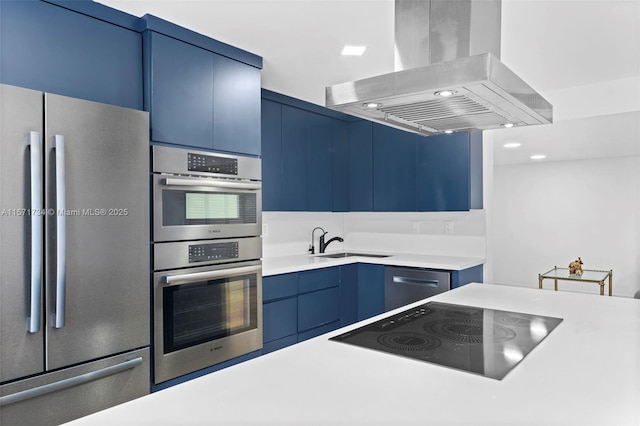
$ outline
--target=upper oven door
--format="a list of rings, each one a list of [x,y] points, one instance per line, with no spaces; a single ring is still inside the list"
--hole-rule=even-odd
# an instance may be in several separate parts
[[[253,236],[261,235],[261,214],[262,198],[261,183],[257,181],[177,176],[162,174],[153,174],[154,208],[154,242]]]

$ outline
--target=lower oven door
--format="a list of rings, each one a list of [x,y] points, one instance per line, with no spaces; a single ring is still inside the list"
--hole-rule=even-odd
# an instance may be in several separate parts
[[[223,265],[158,272],[154,273],[154,383],[159,383],[236,357],[262,348],[262,270],[260,261],[253,261]]]

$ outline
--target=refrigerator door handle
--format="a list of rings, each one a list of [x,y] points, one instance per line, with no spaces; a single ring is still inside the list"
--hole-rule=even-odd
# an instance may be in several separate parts
[[[35,333],[40,330],[41,316],[42,278],[43,222],[42,218],[43,210],[42,149],[40,132],[35,131],[31,131],[29,137],[28,145],[30,148],[30,155],[31,203],[30,207],[31,219],[31,253],[30,312],[27,329],[29,333]]]
[[[14,393],[6,396],[0,397],[0,407],[33,398],[93,381],[119,373],[134,368],[143,363],[143,357],[139,357],[108,367],[87,373],[37,387]]]
[[[65,153],[65,141],[63,135],[55,135],[53,148],[55,149],[56,179],[56,231],[57,235],[56,248],[56,294],[55,311],[54,328],[62,328],[65,324],[66,273],[66,188]]]

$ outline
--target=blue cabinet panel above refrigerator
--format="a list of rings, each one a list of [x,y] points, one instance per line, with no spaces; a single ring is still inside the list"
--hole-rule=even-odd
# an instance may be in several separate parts
[[[0,82],[27,88],[136,109],[142,109],[142,36],[132,28],[135,18],[100,5],[85,1],[61,2],[65,7],[41,1],[1,1],[0,6],[0,26],[2,33],[0,40]]]

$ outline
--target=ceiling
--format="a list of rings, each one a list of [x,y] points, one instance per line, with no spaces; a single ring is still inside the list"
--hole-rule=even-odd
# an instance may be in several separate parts
[[[640,106],[640,0],[502,0],[502,61],[554,105],[555,123],[551,125],[489,131],[494,147],[495,165],[515,164],[530,161],[529,156],[533,151],[547,153],[547,161],[622,155],[640,155],[640,131],[638,127]],[[99,2],[137,16],[149,13],[263,57],[262,86],[268,89],[324,106],[324,87],[393,71],[393,0],[99,0]],[[344,44],[364,44],[368,47],[363,57],[344,57],[339,54]],[[522,145],[519,149],[505,150],[501,145],[517,139]],[[606,137],[611,129],[616,132],[614,147]],[[622,91],[622,95],[608,99],[605,94]]]

